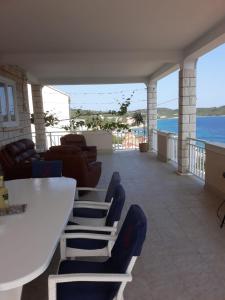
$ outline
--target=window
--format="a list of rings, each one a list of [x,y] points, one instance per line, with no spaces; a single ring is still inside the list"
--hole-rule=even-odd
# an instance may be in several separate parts
[[[0,77],[0,126],[3,127],[11,127],[16,126],[18,125],[17,121],[16,102],[16,90],[15,83],[12,81],[8,79]]]

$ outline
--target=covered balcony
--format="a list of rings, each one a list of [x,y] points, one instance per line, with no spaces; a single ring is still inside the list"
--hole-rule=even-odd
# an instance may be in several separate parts
[[[104,164],[99,186],[107,184],[113,171],[119,170],[127,195],[125,214],[130,204],[137,203],[143,208],[148,218],[148,234],[143,253],[134,271],[134,280],[125,291],[125,299],[150,299],[154,300],[169,299],[202,299],[207,300],[224,299],[223,283],[225,275],[223,266],[225,242],[216,211],[225,193],[225,182],[222,175],[225,170],[225,149],[223,145],[214,145],[196,140],[196,66],[199,57],[225,42],[225,1],[202,0],[185,2],[180,0],[160,1],[80,1],[33,1],[23,0],[2,3],[0,13],[0,24],[3,29],[0,34],[0,97],[1,111],[0,146],[25,138],[32,138],[27,84],[31,84],[34,115],[36,150],[41,152],[58,143],[55,138],[46,132],[43,107],[42,87],[46,85],[124,83],[145,83],[149,152],[144,154],[136,151],[112,151],[121,150],[120,146],[110,144],[108,133],[104,133],[108,142],[101,144],[102,137],[95,133],[90,137],[99,148],[98,159]],[[175,70],[179,70],[179,127],[178,136],[157,132],[157,81]],[[58,261],[57,252],[50,267],[44,274],[24,286],[22,300],[48,299],[46,275],[56,271]],[[174,164],[165,164],[170,160]]]
[[[124,217],[129,206],[134,203],[139,204],[144,210],[148,218],[149,228],[147,238],[143,252],[133,272],[133,282],[129,284],[125,292],[124,298],[129,300],[142,299],[157,300],[166,299],[205,299],[209,300],[216,299],[223,299],[224,295],[223,284],[225,273],[223,262],[225,258],[224,249],[225,244],[223,231],[219,227],[220,223],[216,216],[216,210],[221,200],[204,190],[202,182],[195,179],[191,176],[177,176],[173,166],[156,160],[155,155],[145,154],[133,151],[99,155],[99,160],[103,161],[103,172],[99,186],[104,186],[108,184],[112,171],[119,170],[126,193]],[[25,286],[23,292],[23,300],[32,300],[47,299],[47,276],[57,270],[59,256],[57,252],[49,269],[41,276]]]

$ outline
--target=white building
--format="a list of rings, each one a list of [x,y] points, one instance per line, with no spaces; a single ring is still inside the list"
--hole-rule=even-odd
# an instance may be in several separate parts
[[[63,131],[62,126],[69,125],[70,113],[70,99],[69,95],[49,86],[44,86],[42,90],[43,104],[44,112],[48,112],[58,118],[60,121],[58,124],[53,127],[47,127],[46,130],[48,132],[57,131],[61,131],[62,129]],[[33,106],[32,104],[31,89],[29,85],[28,89],[30,112],[33,113]],[[34,126],[32,123],[32,131],[34,131]]]

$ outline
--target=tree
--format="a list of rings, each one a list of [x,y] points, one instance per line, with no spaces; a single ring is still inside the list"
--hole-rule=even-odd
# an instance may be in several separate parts
[[[107,113],[113,116],[118,116],[117,120],[115,120],[115,118],[110,117],[112,118],[102,116],[101,113],[96,113],[94,116],[90,117],[90,114],[83,116],[86,117],[82,120],[78,120],[81,116],[81,110],[73,110],[73,116],[70,120],[70,125],[68,126],[63,126],[62,128],[66,130],[72,131],[84,126],[85,126],[89,129],[96,130],[104,130],[108,131],[117,130],[119,131],[124,130],[128,130],[129,126],[126,124],[122,122],[121,117],[125,115],[130,104],[130,101],[131,97],[126,99],[123,103],[120,103],[120,107],[118,111],[112,110],[114,111],[110,111]]]
[[[59,119],[54,115],[56,114],[52,114],[48,111],[44,112],[44,117],[45,127],[50,127],[50,126],[52,127],[58,124],[59,123]],[[34,124],[34,116],[33,112],[30,116],[31,125],[32,124]]]
[[[147,133],[146,127],[146,123],[145,116],[140,112],[135,112],[132,117],[134,120],[134,121],[133,125],[136,126],[141,126],[139,125],[143,124],[143,129],[144,130],[143,135],[145,140]]]
[[[134,125],[139,126],[142,124],[144,125],[145,124],[144,117],[141,112],[135,112],[132,117],[134,120]]]

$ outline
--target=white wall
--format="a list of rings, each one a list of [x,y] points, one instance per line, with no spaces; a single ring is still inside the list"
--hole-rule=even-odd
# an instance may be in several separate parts
[[[98,153],[99,152],[112,152],[112,133],[110,132],[103,131],[97,130],[99,131],[82,131],[81,134],[85,137],[87,145],[90,146],[97,146]]]
[[[44,112],[48,111],[53,114],[60,120],[65,120],[60,122],[59,123],[59,124],[54,127],[46,127],[46,132],[62,131],[61,127],[65,125],[69,125],[70,111],[70,100],[69,96],[53,88],[48,86],[44,86],[42,90],[43,102]],[[28,85],[28,92],[29,102],[30,112],[33,113],[32,95],[31,91],[31,87],[32,86]],[[32,132],[36,131],[35,130],[33,123],[32,126]]]
[[[224,179],[223,174],[225,171],[225,148],[224,144],[213,144],[210,143],[206,144],[206,153],[205,174],[205,187],[215,193],[219,196],[225,197],[225,177]]]
[[[70,99],[69,96],[58,91],[53,88],[46,86],[44,86],[42,91],[44,111],[49,111],[50,113],[54,113],[59,120],[63,120],[57,125],[53,128],[51,127],[47,127],[46,129],[47,133],[49,131],[58,131],[63,130],[59,127],[66,125],[69,125],[70,111],[70,102],[69,104]]]

